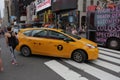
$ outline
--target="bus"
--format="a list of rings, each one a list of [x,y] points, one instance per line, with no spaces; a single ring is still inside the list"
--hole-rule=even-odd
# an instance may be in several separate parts
[[[99,43],[97,44],[111,49],[113,49],[120,50],[120,4],[118,5],[116,5],[116,7],[112,9],[108,8],[104,8],[99,10],[91,11],[87,12],[87,20],[86,18],[87,22],[86,20],[87,24],[87,38],[97,43]]]

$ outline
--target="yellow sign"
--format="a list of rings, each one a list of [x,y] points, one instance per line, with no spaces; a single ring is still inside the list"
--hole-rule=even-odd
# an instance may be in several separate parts
[[[70,14],[66,13],[61,15],[63,17],[64,16],[68,16]]]

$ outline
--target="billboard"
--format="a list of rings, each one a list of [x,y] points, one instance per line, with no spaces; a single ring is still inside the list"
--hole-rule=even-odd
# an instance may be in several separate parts
[[[73,9],[77,8],[77,4],[78,0],[53,0],[52,5],[52,11],[57,11],[69,9]]]
[[[36,0],[36,10],[37,12],[42,10],[51,6],[51,0]]]

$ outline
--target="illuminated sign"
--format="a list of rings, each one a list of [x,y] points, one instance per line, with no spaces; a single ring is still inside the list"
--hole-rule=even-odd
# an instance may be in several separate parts
[[[36,0],[36,10],[37,12],[46,8],[50,7],[51,5],[51,0]]]

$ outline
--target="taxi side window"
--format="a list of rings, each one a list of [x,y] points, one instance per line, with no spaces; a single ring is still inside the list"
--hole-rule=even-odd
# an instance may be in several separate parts
[[[46,37],[47,35],[47,31],[45,30],[35,30],[32,32],[32,36],[35,37]]]
[[[49,37],[55,39],[61,39],[70,38],[60,33],[53,31],[49,31]]]
[[[31,30],[23,32],[24,35],[29,36],[30,36],[32,31]]]

